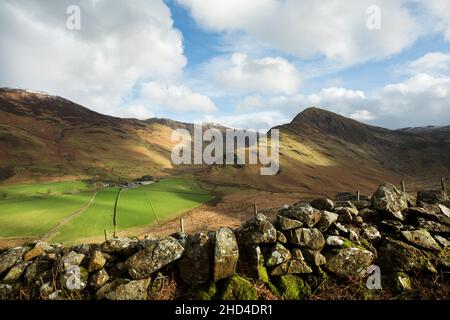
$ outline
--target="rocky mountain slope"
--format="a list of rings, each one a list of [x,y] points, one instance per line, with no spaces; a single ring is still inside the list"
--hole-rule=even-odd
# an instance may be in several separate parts
[[[449,280],[446,274],[450,268],[450,211],[448,198],[444,191],[419,192],[417,198],[400,191],[393,185],[384,184],[377,189],[370,201],[336,202],[322,197],[309,202],[302,201],[279,210],[276,221],[271,221],[260,213],[234,230],[224,227],[216,231],[191,234],[178,233],[168,237],[124,238],[109,239],[102,244],[85,244],[70,248],[38,242],[0,252],[0,299],[43,299],[54,300],[77,299],[141,300],[154,299],[287,300],[316,299],[449,299]]]
[[[309,108],[300,113],[291,123],[276,127],[281,132],[280,153],[280,173],[275,176],[260,176],[258,166],[171,166],[170,152],[174,144],[170,139],[173,128],[185,128],[192,131],[192,125],[164,119],[151,119],[144,121],[133,119],[123,119],[102,115],[62,98],[22,90],[0,89],[0,147],[3,151],[0,155],[0,179],[7,183],[35,180],[97,177],[101,179],[131,179],[146,174],[157,175],[187,174],[213,183],[245,186],[280,192],[298,192],[331,195],[338,191],[359,189],[363,192],[368,192],[384,181],[397,183],[401,180],[414,179],[418,177],[437,177],[450,175],[450,130],[446,127],[423,130],[406,129],[400,130],[391,130],[370,126],[321,109]]]

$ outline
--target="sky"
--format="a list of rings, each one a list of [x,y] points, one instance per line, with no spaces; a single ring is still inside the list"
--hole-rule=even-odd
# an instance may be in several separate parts
[[[323,0],[132,0],[128,1],[92,0],[1,0],[0,5],[0,87],[23,88],[61,96],[104,114],[141,119],[161,117],[187,122],[211,122],[239,128],[262,129],[289,122],[305,108],[314,106],[329,110],[368,124],[394,129],[406,127],[450,124],[450,0],[349,0],[345,1]]]

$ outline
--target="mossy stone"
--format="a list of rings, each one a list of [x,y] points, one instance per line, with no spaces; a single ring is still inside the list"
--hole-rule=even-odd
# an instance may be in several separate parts
[[[285,300],[301,300],[306,298],[311,295],[311,288],[304,280],[297,276],[291,275],[283,275],[278,278],[276,282],[277,287],[281,293],[281,297]]]
[[[193,292],[192,297],[195,300],[211,300],[213,299],[217,292],[217,288],[215,282],[210,282],[198,288]]]
[[[256,289],[251,282],[244,278],[238,275],[233,275],[233,276],[225,280],[224,286],[221,292],[220,297],[221,300],[257,300],[257,293]]]

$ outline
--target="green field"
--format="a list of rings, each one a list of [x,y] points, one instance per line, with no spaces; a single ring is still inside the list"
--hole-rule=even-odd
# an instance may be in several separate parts
[[[65,182],[48,184],[5,186],[0,187],[0,192],[8,193],[0,202],[0,237],[41,237],[47,233],[51,242],[75,243],[78,239],[101,236],[106,228],[111,235],[114,229],[113,220],[115,203],[119,188],[108,188],[97,191],[94,200],[90,203],[95,191],[89,191],[89,186],[81,182]],[[151,225],[175,217],[184,211],[195,207],[213,198],[209,192],[199,187],[195,181],[180,179],[166,179],[152,185],[123,189],[118,202],[116,219],[117,223],[117,231],[127,230],[138,227]]]

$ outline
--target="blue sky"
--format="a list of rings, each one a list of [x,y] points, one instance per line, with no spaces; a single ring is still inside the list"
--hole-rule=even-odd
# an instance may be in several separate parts
[[[6,0],[0,4],[0,39],[3,50],[0,54],[0,86],[27,88],[60,95],[105,114],[133,118],[165,117],[188,122],[214,122],[236,127],[263,129],[289,121],[306,107],[317,106],[366,123],[392,128],[450,124],[450,0],[350,0],[338,3],[331,0],[316,1],[274,0],[166,0],[109,2],[105,0],[16,1]],[[68,7],[74,4],[80,8],[80,28],[75,30],[67,27]]]

